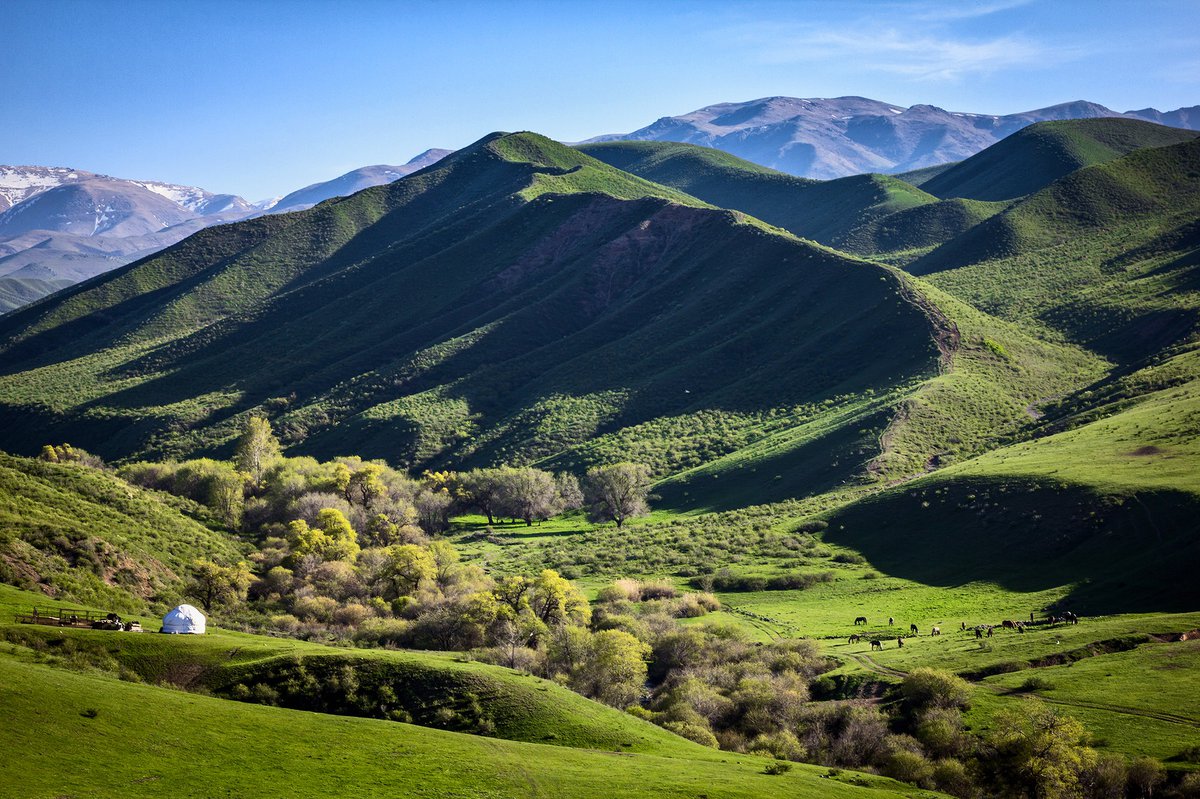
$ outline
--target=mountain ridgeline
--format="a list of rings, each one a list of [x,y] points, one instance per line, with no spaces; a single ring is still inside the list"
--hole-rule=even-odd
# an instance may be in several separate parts
[[[267,415],[291,454],[360,454],[416,469],[511,463],[574,471],[625,459],[648,464],[666,507],[723,509],[903,481],[949,465],[965,469],[984,453],[1093,421],[1098,388],[1132,379],[1126,401],[1156,389],[1161,378],[1133,379],[1147,369],[1190,381],[1189,351],[1198,324],[1194,288],[1197,149],[1195,134],[1124,118],[1039,123],[915,186],[891,176],[865,175],[822,182],[786,175],[711,149],[670,142],[606,142],[569,148],[532,133],[493,134],[405,178],[301,211],[205,230],[162,252],[0,319],[0,446],[30,454],[48,440],[67,440],[113,459],[227,454],[247,415]]]
[[[579,467],[632,440],[660,476],[703,463],[835,406],[846,418],[826,431],[846,447],[870,446],[871,434],[858,423],[875,414],[886,425],[886,397],[939,373],[939,326],[898,273],[811,245],[735,211],[719,209],[534,134],[493,135],[401,181],[301,212],[206,230],[167,250],[2,320],[4,446],[28,452],[50,438],[69,440],[111,458],[223,451],[249,412],[267,413],[292,451],[328,455],[352,451],[416,467],[553,459]],[[826,453],[804,474],[822,486],[850,476],[855,461],[829,471]],[[673,426],[693,430],[681,438],[664,435]],[[51,391],[43,378],[72,384]]]

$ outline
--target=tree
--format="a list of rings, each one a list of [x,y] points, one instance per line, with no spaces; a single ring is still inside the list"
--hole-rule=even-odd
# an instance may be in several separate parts
[[[568,472],[563,472],[555,475],[555,482],[559,497],[559,513],[582,508],[584,501],[584,496],[578,479],[575,475]]]
[[[1079,794],[1081,779],[1096,763],[1096,752],[1084,744],[1086,733],[1080,722],[1072,717],[1060,715],[1039,700],[1030,700],[1019,710],[1005,710],[996,715],[991,733],[987,736],[980,760],[987,784],[993,785],[1002,795],[1035,799],[1057,799]]]
[[[230,566],[225,566],[210,560],[198,560],[194,563],[190,582],[187,589],[187,595],[200,601],[206,613],[211,612],[214,606],[226,605],[245,600],[252,578],[248,564],[243,562]]]
[[[523,519],[528,527],[532,525],[534,519],[546,519],[559,511],[559,494],[553,475],[547,472],[531,467],[507,468],[500,470],[499,477],[501,489],[501,507],[511,517]]]
[[[930,668],[916,668],[905,677],[901,684],[901,692],[910,708],[917,712],[932,708],[959,708],[968,706],[970,687],[966,681],[949,672]]]
[[[628,518],[644,515],[649,512],[648,499],[651,486],[649,468],[643,464],[620,463],[588,469],[584,489],[592,518],[599,521],[614,520],[619,529]]]
[[[239,471],[248,473],[256,483],[260,481],[264,473],[281,455],[280,445],[273,433],[269,421],[261,417],[253,416],[248,418],[242,434],[237,443],[235,462]]]
[[[590,610],[586,598],[570,581],[562,577],[555,570],[545,569],[529,583],[529,605],[535,616],[548,626],[568,624],[584,624],[590,619]]]
[[[351,560],[360,552],[355,531],[341,511],[335,508],[322,508],[317,512],[314,525],[310,527],[302,518],[289,522],[288,533],[289,543],[294,557],[298,560],[312,554],[323,560]]]
[[[356,500],[365,510],[370,511],[376,501],[387,494],[387,489],[381,479],[384,467],[373,463],[364,463],[362,467],[350,475],[345,491],[347,500],[353,504]]]
[[[416,545],[406,544],[390,547],[388,551],[391,560],[389,573],[398,596],[411,596],[416,593],[422,583],[434,579],[437,573],[436,564],[433,558],[425,548]]]
[[[616,707],[626,707],[637,702],[643,693],[647,672],[646,661],[650,652],[649,646],[628,633],[620,630],[605,630],[594,635],[583,663],[576,671],[571,680],[572,687],[589,696]]]
[[[444,588],[449,585],[454,575],[460,559],[459,554],[449,542],[442,540],[436,540],[429,543],[428,551],[433,561],[435,573],[434,578],[440,587]]]
[[[494,513],[501,503],[503,495],[503,488],[499,470],[493,469],[475,469],[460,476],[459,481],[460,499],[463,504],[484,514],[487,518],[489,525],[494,523]]]

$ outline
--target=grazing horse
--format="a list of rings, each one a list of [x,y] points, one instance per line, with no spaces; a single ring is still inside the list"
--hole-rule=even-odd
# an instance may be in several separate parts
[[[849,636],[848,643],[856,643],[864,637],[858,634],[857,634],[853,634]]]
[[[988,625],[986,634],[989,638],[993,636],[993,627],[992,625]]]
[[[889,617],[888,620],[888,624],[889,626],[893,626],[895,622],[894,621],[894,617]]]
[[[867,625],[867,618],[864,616],[860,616],[855,618],[854,623],[856,626],[861,624],[862,625]]]
[[[1017,625],[1016,621],[1006,619],[1002,623],[1002,627],[1009,629],[1015,629]]]
[[[940,627],[934,625],[931,629],[931,636],[939,636],[941,633]]]
[[[914,635],[919,635],[919,629],[915,623],[910,625],[910,632]]]
[[[881,650],[883,649],[882,641],[878,639],[874,639],[870,641],[871,649],[874,650],[876,649]]]
[[[983,639],[983,632],[981,627],[975,627],[975,635],[977,639]]]
[[[902,636],[898,636],[897,639],[898,648],[903,648],[904,644],[904,640]]]
[[[1018,622],[1016,628],[1018,633],[1022,634],[1026,632],[1025,625],[1022,623]]]
[[[961,621],[961,630],[964,631],[968,628],[964,620],[962,623]]]

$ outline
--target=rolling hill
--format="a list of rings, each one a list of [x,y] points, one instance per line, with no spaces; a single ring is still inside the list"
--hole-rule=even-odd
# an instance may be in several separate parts
[[[1089,119],[1038,123],[1023,129],[983,151],[941,172],[922,184],[923,190],[942,198],[963,198],[988,201],[1011,200],[1034,192],[1080,168],[1106,162],[1142,148],[1168,146],[1197,138],[1198,133],[1130,119]]]
[[[302,212],[205,230],[180,245],[0,321],[4,447],[29,452],[51,435],[114,457],[223,451],[249,411],[269,412],[291,451],[327,455],[353,451],[414,466],[562,458],[594,438],[624,430],[662,447],[661,424],[717,412],[722,427],[707,439],[683,442],[682,458],[699,462],[726,454],[768,429],[836,407],[852,441],[864,416],[888,416],[894,394],[939,373],[937,313],[906,292],[902,275],[797,240],[740,214],[719,209],[532,134],[496,135],[403,180]],[[838,471],[810,468],[820,485],[847,478],[857,470],[849,461]]]

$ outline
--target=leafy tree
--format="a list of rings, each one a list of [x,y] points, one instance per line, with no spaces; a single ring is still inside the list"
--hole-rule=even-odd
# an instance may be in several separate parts
[[[504,511],[512,517],[521,519],[529,526],[537,519],[545,519],[559,512],[560,504],[558,489],[552,474],[529,466],[520,468],[507,468],[500,470],[501,504]]]
[[[428,546],[428,551],[434,563],[434,578],[440,587],[446,588],[450,583],[460,559],[459,553],[449,542],[442,540],[434,540]]]
[[[568,580],[562,577],[555,570],[545,569],[529,585],[529,605],[535,616],[548,626],[567,624],[584,624],[590,619],[590,609],[586,599],[578,589]]]
[[[959,708],[967,706],[970,698],[970,686],[964,679],[945,671],[925,667],[915,669],[908,674],[901,683],[901,692],[910,708],[916,711],[920,711],[931,708]]]
[[[449,513],[453,500],[448,491],[444,489],[422,491],[416,498],[416,509],[421,527],[430,534],[449,528]]]
[[[381,478],[384,469],[381,465],[372,463],[364,463],[361,468],[351,473],[345,489],[347,500],[353,504],[356,500],[365,510],[370,511],[374,504],[387,494],[387,489]]]
[[[647,672],[646,661],[650,653],[650,647],[630,634],[620,630],[606,630],[593,635],[583,664],[577,669],[571,680],[572,687],[584,694],[616,707],[626,707],[636,703],[643,693]]]
[[[341,511],[335,508],[323,508],[317,512],[314,527],[310,525],[302,519],[293,520],[288,527],[288,539],[294,557],[300,559],[313,554],[323,560],[352,560],[360,551],[355,532],[349,522]]]
[[[495,469],[475,469],[461,475],[459,481],[460,501],[466,507],[478,510],[486,516],[489,524],[494,524],[494,514],[501,505],[504,494],[500,471]]]
[[[236,447],[235,462],[239,471],[249,474],[256,483],[260,481],[265,471],[280,458],[281,450],[279,442],[273,433],[269,421],[261,417],[251,416],[247,421]]]
[[[614,520],[619,529],[626,519],[649,513],[648,499],[651,486],[649,468],[643,464],[619,463],[607,466],[594,467],[588,470],[584,486],[585,496],[589,505],[592,518],[599,521]]]
[[[413,596],[422,583],[434,579],[437,573],[436,563],[426,548],[410,544],[392,546],[388,550],[390,561],[390,576],[398,596]]]
[[[210,560],[196,560],[193,566],[191,577],[187,590],[187,595],[198,600],[206,612],[211,612],[214,606],[226,605],[245,600],[252,578],[248,564],[243,562],[230,566],[225,566]]]
[[[1096,763],[1096,752],[1085,745],[1086,733],[1081,723],[1072,717],[1058,714],[1039,700],[1030,700],[1019,710],[1005,710],[996,715],[991,733],[987,736],[980,760],[985,780],[1004,796],[1038,799],[1057,799],[1076,796],[1080,792],[1081,778]]]

